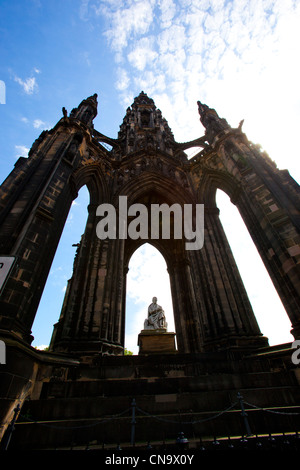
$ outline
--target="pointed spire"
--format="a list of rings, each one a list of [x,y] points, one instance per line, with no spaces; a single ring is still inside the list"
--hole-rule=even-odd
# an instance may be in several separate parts
[[[205,104],[204,104],[199,101],[197,101],[199,116],[200,114],[200,120],[203,125],[206,129],[206,133],[205,134],[209,143],[213,143],[214,139],[218,134],[226,129],[230,129],[228,122],[224,118],[220,118],[215,110],[215,109],[210,108]]]
[[[95,92],[95,94],[83,100],[78,107],[73,109],[70,114],[70,118],[73,118],[78,119],[82,122],[89,127],[93,127],[93,120],[97,115],[97,106],[98,104],[97,99],[97,95]]]
[[[159,150],[167,153],[173,156],[173,151],[174,137],[165,118],[163,118],[160,110],[156,108],[154,101],[143,91],[134,99],[132,106],[128,108],[119,132],[119,139],[125,147],[125,153],[131,153],[142,149],[153,150]]]

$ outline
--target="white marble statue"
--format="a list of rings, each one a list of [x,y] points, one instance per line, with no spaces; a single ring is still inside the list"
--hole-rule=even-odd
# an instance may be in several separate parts
[[[167,329],[167,325],[165,317],[164,311],[161,306],[157,304],[157,298],[153,296],[152,303],[149,305],[148,310],[148,317],[145,321],[144,324],[144,328],[145,330],[156,329],[165,330]]]

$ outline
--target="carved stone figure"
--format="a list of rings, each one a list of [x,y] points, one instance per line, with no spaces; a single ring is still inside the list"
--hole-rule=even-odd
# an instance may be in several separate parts
[[[167,325],[165,316],[164,311],[161,306],[157,304],[157,298],[153,296],[152,303],[149,305],[148,310],[148,318],[145,320],[144,325],[144,329],[161,329],[165,330],[167,329]]]

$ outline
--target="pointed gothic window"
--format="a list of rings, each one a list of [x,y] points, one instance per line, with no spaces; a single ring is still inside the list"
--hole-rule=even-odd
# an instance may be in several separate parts
[[[58,321],[62,306],[67,282],[72,275],[73,263],[76,250],[76,245],[80,242],[81,236],[84,232],[87,216],[87,207],[89,203],[89,194],[88,190],[85,186],[80,189],[78,197],[73,202],[54,258],[52,264],[35,319],[32,330],[34,338],[33,346],[38,347],[49,345],[53,330],[53,325]]]
[[[237,209],[230,201],[229,197],[222,191],[218,189],[216,198],[217,206],[220,210],[220,219],[228,240],[240,273],[255,315],[261,331],[263,335],[269,339],[269,344],[272,345],[293,341],[293,336],[289,333],[291,328],[290,321],[260,256],[244,223]]]
[[[138,351],[137,341],[138,335],[144,327],[144,322],[148,314],[148,307],[151,303],[153,297],[157,297],[157,302],[164,310],[168,326],[167,328],[168,332],[175,332],[172,302],[169,277],[165,260],[158,250],[147,242],[135,251],[130,260],[127,278],[126,307],[125,336],[125,348],[137,355]]]
[[[141,123],[142,127],[143,127],[147,128],[152,127],[151,113],[150,111],[145,109],[141,111]]]

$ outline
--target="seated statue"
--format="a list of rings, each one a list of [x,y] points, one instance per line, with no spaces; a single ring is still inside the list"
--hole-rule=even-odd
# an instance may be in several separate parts
[[[144,329],[162,329],[166,330],[167,329],[167,325],[165,317],[164,311],[161,306],[157,304],[157,298],[153,296],[152,303],[149,305],[148,310],[148,318],[145,320],[144,325]]]

